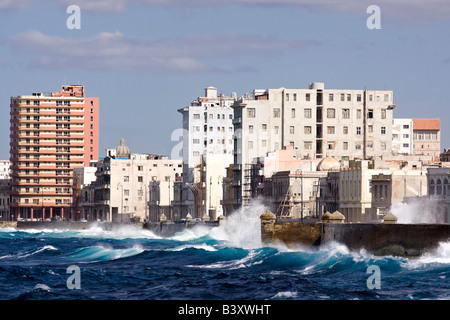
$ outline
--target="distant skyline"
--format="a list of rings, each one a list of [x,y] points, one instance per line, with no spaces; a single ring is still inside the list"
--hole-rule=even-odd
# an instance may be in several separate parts
[[[307,88],[310,82],[324,82],[327,89],[347,89],[394,90],[394,118],[439,118],[441,122],[441,148],[450,147],[450,130],[446,127],[450,114],[448,93],[450,66],[450,42],[447,37],[450,26],[450,1],[379,1],[233,0],[229,1],[209,0],[131,0],[72,1],[58,0],[0,0],[0,97],[3,112],[0,134],[0,159],[9,159],[9,101],[11,96],[56,91],[64,84],[83,84],[89,97],[99,97],[100,109],[99,156],[103,157],[105,148],[116,148],[122,137],[133,153],[170,154],[177,141],[171,141],[172,132],[182,127],[182,119],[177,110],[203,94],[206,87],[213,86],[226,95],[236,92],[240,96],[255,89],[280,88]],[[371,14],[366,11],[370,5],[379,5],[381,29],[368,29],[366,23]],[[72,14],[65,12],[70,4],[80,7],[80,29],[68,29],[67,20]]]

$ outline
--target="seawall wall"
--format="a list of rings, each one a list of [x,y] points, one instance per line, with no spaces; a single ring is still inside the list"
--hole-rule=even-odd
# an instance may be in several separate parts
[[[375,255],[389,255],[411,257],[418,256],[437,247],[439,243],[450,240],[450,224],[417,224],[373,223],[369,224],[349,223],[311,222],[287,221],[277,221],[274,214],[267,212],[261,215],[261,234],[263,243],[268,244],[282,243],[290,247],[302,246],[312,248],[320,246],[333,241],[346,245],[350,250],[364,250]]]

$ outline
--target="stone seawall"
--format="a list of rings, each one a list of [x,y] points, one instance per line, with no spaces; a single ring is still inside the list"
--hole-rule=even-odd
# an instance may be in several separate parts
[[[214,227],[219,226],[219,221],[174,221],[176,222],[170,221],[164,221],[160,222],[154,222],[144,223],[143,228],[151,231],[155,234],[164,237],[169,237],[174,235],[179,232],[181,232],[187,229],[191,229],[195,227],[201,227],[210,228]]]
[[[270,212],[265,212],[261,217],[261,234],[263,243],[268,244],[282,243],[290,247],[301,246],[318,248],[320,246],[333,241],[346,245],[350,250],[364,250],[375,255],[389,255],[409,257],[416,257],[437,247],[439,243],[450,240],[450,224],[411,224],[381,223],[365,224],[353,223],[309,222],[287,221],[277,221],[274,215]]]

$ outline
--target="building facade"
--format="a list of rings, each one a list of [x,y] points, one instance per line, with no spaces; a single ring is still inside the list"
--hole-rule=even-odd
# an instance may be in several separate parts
[[[413,151],[415,155],[429,155],[433,157],[433,161],[439,161],[440,151],[440,119],[413,119]]]
[[[11,194],[11,217],[15,219],[19,218],[32,219],[50,219],[56,216],[64,219],[69,212],[72,201],[72,182],[73,168],[88,166],[90,161],[98,159],[99,98],[86,97],[84,87],[80,85],[62,86],[59,92],[44,93],[40,92],[19,96],[11,97],[10,128]]]
[[[96,164],[95,181],[81,190],[80,207],[81,218],[88,220],[97,220],[119,222],[127,222],[131,219],[142,221],[147,220],[158,221],[160,213],[167,208],[171,208],[166,218],[177,219],[171,209],[173,198],[173,190],[175,182],[180,181],[182,172],[182,160],[172,160],[165,156],[133,153],[125,146],[123,138],[120,144],[116,149],[107,149],[105,158]]]
[[[243,186],[247,185],[245,170],[249,170],[249,165],[253,159],[269,152],[289,146],[293,147],[298,158],[309,159],[322,158],[329,156],[339,159],[349,159],[375,157],[390,154],[392,149],[392,125],[394,104],[392,91],[324,89],[324,83],[311,83],[308,89],[281,89],[254,90],[253,97],[249,95],[238,100],[233,104],[234,114],[234,179],[236,185],[234,189],[234,204],[237,208],[242,205],[247,205],[251,196]]]
[[[181,199],[180,209],[183,218],[189,213],[194,217],[202,218],[206,211],[215,210],[222,200],[222,192],[217,191],[217,183],[226,176],[226,169],[233,161],[233,110],[231,106],[236,99],[236,95],[226,96],[218,93],[217,88],[207,87],[203,97],[199,97],[188,106],[178,110],[183,116],[183,184],[180,189]],[[217,175],[212,171],[218,168]],[[208,174],[202,173],[201,170],[208,171]]]
[[[413,119],[393,119],[392,136],[392,150],[393,154],[397,154],[408,155],[413,154]]]

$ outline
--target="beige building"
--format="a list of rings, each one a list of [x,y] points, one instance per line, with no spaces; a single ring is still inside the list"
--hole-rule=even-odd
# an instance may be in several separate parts
[[[297,157],[303,159],[323,158],[329,156],[339,159],[361,159],[378,156],[389,155],[392,149],[392,125],[394,104],[393,103],[393,91],[324,89],[324,83],[312,83],[308,89],[289,89],[283,88],[277,89],[255,90],[252,96],[248,95],[236,101],[233,106],[234,112],[234,175],[235,185],[234,204],[237,208],[241,205],[247,205],[251,195],[241,187],[247,184],[245,170],[249,170],[249,165],[254,158],[287,146],[292,146]]]
[[[154,204],[156,207],[166,205],[165,200],[169,203],[169,195],[173,194],[174,182],[181,179],[182,169],[182,160],[172,160],[167,157],[148,154],[136,154],[131,152],[122,139],[120,145],[115,149],[107,149],[105,158],[97,163],[96,179],[82,195],[81,202],[81,217],[90,220],[99,220],[123,222],[133,219],[142,221],[145,219],[158,220],[156,215],[158,207],[151,212],[149,208]],[[153,202],[149,201],[152,188],[159,181],[159,201],[152,195]]]
[[[413,153],[416,155],[429,155],[433,157],[433,161],[439,161],[440,151],[440,119],[413,119]]]
[[[338,198],[339,210],[346,218],[346,222],[367,222],[376,221],[382,218],[387,212],[392,205],[403,201],[408,198],[425,196],[427,193],[427,177],[425,169],[413,169],[410,167],[393,167],[382,169],[378,169],[374,167],[374,162],[365,160],[361,161],[351,161],[349,167],[341,170],[339,176],[339,194]]]

